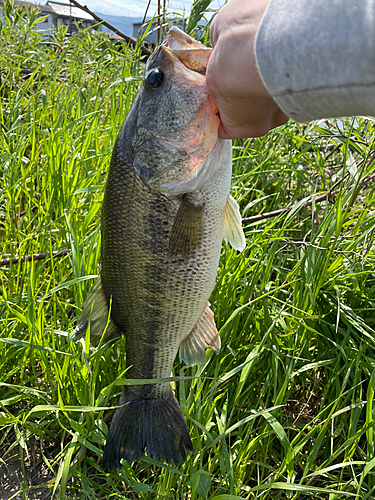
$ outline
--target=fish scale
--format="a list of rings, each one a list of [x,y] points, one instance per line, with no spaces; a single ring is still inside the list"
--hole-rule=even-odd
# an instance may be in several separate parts
[[[189,364],[206,362],[206,347],[219,352],[220,342],[208,300],[214,286],[223,236],[240,251],[245,245],[238,206],[229,195],[231,176],[231,142],[217,138],[219,121],[205,88],[205,69],[210,51],[176,28],[172,28],[165,41],[148,61],[143,85],[116,141],[107,180],[102,209],[102,255],[100,276],[86,300],[77,327],[76,338],[82,337],[89,323],[92,344],[97,344],[106,326],[110,308],[110,321],[103,341],[114,341],[120,334],[126,337],[126,376],[130,379],[169,379],[178,350],[182,360]],[[110,470],[119,467],[121,459],[132,461],[144,454],[179,465],[193,449],[185,421],[168,381],[162,383],[124,386],[120,400],[122,407],[117,409],[112,420],[103,458],[103,469]]]
[[[112,318],[120,330],[125,333],[127,341],[127,364],[132,366],[127,373],[128,378],[158,378],[169,377],[181,341],[189,334],[198,318],[214,286],[220,252],[223,229],[224,211],[229,191],[231,171],[225,162],[209,186],[202,189],[205,205],[205,218],[202,241],[192,254],[184,258],[170,259],[168,245],[169,237],[179,206],[176,199],[171,200],[164,195],[147,187],[133,168],[118,160],[121,154],[115,154],[109,171],[102,213],[102,267],[101,272],[103,287],[107,299],[112,298]],[[138,360],[139,344],[145,344],[145,352],[149,362],[145,365],[142,355]],[[225,142],[225,148],[230,150],[230,143]],[[154,357],[159,359],[160,363],[154,364]],[[154,322],[154,328],[149,328],[150,322]]]

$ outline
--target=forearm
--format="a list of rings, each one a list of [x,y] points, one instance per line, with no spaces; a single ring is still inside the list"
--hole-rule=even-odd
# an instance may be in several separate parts
[[[268,91],[285,114],[298,121],[305,121],[322,118],[358,115],[375,115],[375,0],[270,0],[268,7],[257,33],[256,44],[256,59],[262,79]]]

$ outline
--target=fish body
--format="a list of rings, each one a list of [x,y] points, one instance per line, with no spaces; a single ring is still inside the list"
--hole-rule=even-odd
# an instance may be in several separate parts
[[[174,27],[164,42],[149,59],[142,87],[116,141],[108,175],[102,210],[102,255],[100,276],[86,300],[78,324],[76,337],[82,336],[89,321],[92,340],[99,339],[107,322],[109,307],[111,318],[104,340],[111,340],[122,334],[126,337],[127,378],[132,379],[164,379],[169,377],[178,351],[181,359],[189,364],[206,362],[206,347],[219,352],[220,341],[208,300],[214,286],[223,236],[239,250],[243,250],[244,242],[238,206],[229,195],[231,176],[231,143],[217,137],[219,121],[214,104],[207,94],[205,86],[205,71],[210,51]],[[146,451],[149,455],[179,465],[193,449],[185,421],[169,383],[165,383],[124,386],[120,401],[121,408],[117,409],[113,418],[103,456],[103,466],[107,471],[119,467],[121,458],[132,462]]]

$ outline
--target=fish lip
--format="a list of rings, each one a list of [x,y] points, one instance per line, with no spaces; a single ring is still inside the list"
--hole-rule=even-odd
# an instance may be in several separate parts
[[[178,61],[187,69],[197,74],[197,73],[205,76],[209,58],[212,52],[212,49],[205,46],[192,38],[176,27],[172,27],[169,31],[163,43],[156,49],[154,53],[149,59],[149,64],[151,65],[157,60],[161,53],[170,58],[174,64]]]
[[[168,32],[162,45],[168,48],[176,50],[183,50],[184,48],[190,50],[194,50],[193,47],[197,47],[198,50],[203,48],[209,50],[202,44],[196,40],[192,38],[176,26],[172,26]]]
[[[161,49],[166,55],[170,57],[172,61],[177,61],[194,74],[197,75],[201,75],[205,76],[207,71],[208,61],[212,51],[212,49],[207,49],[191,50],[187,49],[177,50],[164,46],[161,46]]]

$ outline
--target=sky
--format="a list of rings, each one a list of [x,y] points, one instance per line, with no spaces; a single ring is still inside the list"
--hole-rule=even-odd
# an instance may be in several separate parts
[[[83,3],[91,10],[112,16],[143,17],[149,0],[85,0]],[[176,12],[181,15],[185,13],[186,16],[190,11],[192,3],[192,0],[166,0],[167,10],[170,12]],[[152,0],[148,13],[151,18],[153,14],[157,12],[157,0]],[[225,2],[222,0],[213,0],[211,6],[212,8],[216,9]]]

